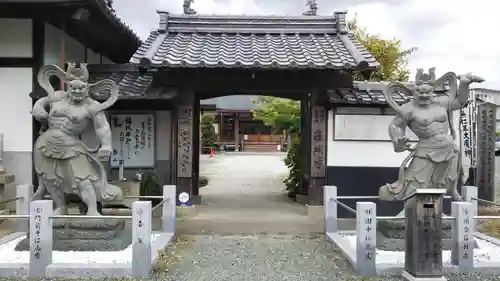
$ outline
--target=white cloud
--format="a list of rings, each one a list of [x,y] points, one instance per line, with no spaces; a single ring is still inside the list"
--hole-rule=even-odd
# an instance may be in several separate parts
[[[472,72],[485,78],[486,82],[480,86],[500,89],[500,50],[499,45],[500,41],[494,32],[496,27],[500,26],[500,17],[496,14],[500,7],[500,1],[494,0],[377,0],[318,0],[320,14],[331,14],[335,10],[348,9],[350,18],[357,12],[359,24],[367,29],[371,33],[379,34],[384,37],[401,39],[404,48],[417,47],[418,51],[410,57],[409,66],[413,73],[416,68],[425,68],[436,67],[438,75],[451,70],[458,73]],[[192,6],[200,14],[227,14],[268,15],[272,14],[291,15],[300,15],[305,9],[306,0],[196,0]],[[155,11],[159,9],[174,13],[182,13],[182,0],[152,0],[139,2],[135,0],[118,0],[114,4],[118,14],[136,30],[142,38],[146,38],[150,30],[155,29],[159,22]]]

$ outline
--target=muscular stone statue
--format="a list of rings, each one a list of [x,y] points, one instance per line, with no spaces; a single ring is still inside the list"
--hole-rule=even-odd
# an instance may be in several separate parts
[[[396,115],[389,127],[389,134],[396,152],[411,151],[400,167],[399,178],[396,182],[382,186],[379,190],[379,199],[384,200],[402,200],[417,189],[426,188],[444,188],[452,197],[452,201],[462,201],[456,189],[460,161],[460,150],[455,143],[456,133],[453,126],[452,112],[465,106],[469,96],[469,85],[474,82],[480,83],[484,80],[471,74],[456,76],[453,72],[448,72],[439,79],[435,79],[435,69],[431,68],[428,74],[424,73],[422,69],[418,69],[415,80],[415,88],[410,88],[398,82],[390,83],[384,93],[389,105],[396,111]],[[392,98],[392,91],[401,91],[415,98],[411,101],[399,107]],[[405,135],[407,126],[419,138],[416,145],[412,146],[408,143],[409,139]],[[434,96],[439,92],[444,95]],[[457,78],[460,82],[457,87]]]
[[[87,206],[87,215],[99,215],[96,202],[122,200],[124,195],[119,187],[108,184],[106,171],[100,160],[109,157],[111,153],[111,131],[105,115],[104,111],[115,103],[118,98],[119,89],[115,82],[108,79],[92,84],[87,83],[89,75],[85,64],[79,64],[69,63],[67,72],[54,65],[49,65],[42,68],[38,75],[38,81],[41,87],[47,92],[47,96],[38,100],[33,107],[32,115],[47,128],[36,141],[33,151],[34,166],[39,180],[39,187],[34,195],[34,200],[42,199],[43,194],[47,191],[56,205],[55,214],[67,214],[66,194],[77,194]],[[96,148],[90,149],[79,139],[85,129],[92,125],[100,141],[100,145]],[[64,82],[68,90],[55,91],[49,81],[52,76],[56,76]],[[101,103],[91,97],[100,92],[104,94],[110,93],[110,97],[105,101]]]

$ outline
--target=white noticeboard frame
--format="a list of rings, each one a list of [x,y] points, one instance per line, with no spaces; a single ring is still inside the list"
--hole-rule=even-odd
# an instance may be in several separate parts
[[[394,117],[390,115],[342,115],[335,115],[334,128],[334,140],[339,141],[391,141],[388,131],[388,128]],[[410,141],[418,141],[418,139],[407,127],[406,134]]]
[[[113,150],[110,161],[111,168],[117,168],[120,164],[120,160],[123,160],[124,168],[151,168],[155,166],[155,148],[156,142],[155,135],[156,127],[154,113],[110,113],[110,123],[112,138],[112,148]]]

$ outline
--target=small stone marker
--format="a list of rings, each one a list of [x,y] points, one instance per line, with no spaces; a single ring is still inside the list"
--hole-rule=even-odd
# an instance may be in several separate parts
[[[456,218],[453,228],[452,237],[453,241],[451,259],[452,264],[457,266],[459,273],[467,273],[472,271],[474,262],[474,245],[475,247],[474,238],[474,221],[473,214],[474,212],[472,203],[466,202],[452,202],[452,216]]]
[[[464,201],[472,204],[473,212],[473,216],[477,216],[478,205],[478,201],[475,199],[473,198],[478,198],[478,187],[474,186],[462,186],[462,196]]]
[[[137,201],[132,203],[132,209],[133,213],[132,222],[132,274],[133,277],[148,277],[151,269],[151,261],[152,257],[151,252],[151,238],[152,226],[151,222],[152,214],[152,206],[151,201]]]
[[[40,200],[36,201],[32,201],[30,205],[29,233],[30,247],[29,277],[44,277],[46,272],[46,267],[52,263],[52,242],[53,237],[52,232],[52,219],[49,219],[53,212],[53,204],[52,200]]]
[[[337,228],[337,203],[330,199],[337,199],[337,186],[324,186],[324,194],[323,198],[324,202],[323,206],[324,206],[325,215],[324,228],[325,234],[330,233],[336,233],[338,229]]]
[[[447,280],[443,277],[442,254],[442,205],[443,197],[446,193],[446,189],[417,189],[414,193],[408,196],[405,200],[405,220],[406,218],[405,241],[406,246],[405,255],[405,268],[402,275],[408,280],[418,280],[418,278],[426,278],[430,280]]]
[[[176,193],[176,185],[163,185],[163,197],[169,200],[163,204],[162,209],[162,231],[165,233],[175,233],[176,223],[176,199],[175,201]]]
[[[21,199],[16,200],[16,215],[29,215],[31,197],[33,193],[33,185],[17,185],[16,190],[16,197]],[[16,223],[18,232],[29,232],[29,220],[20,219],[16,221]]]
[[[372,202],[356,202],[356,237],[357,241],[356,250],[356,269],[357,273],[363,276],[376,276],[376,204]]]

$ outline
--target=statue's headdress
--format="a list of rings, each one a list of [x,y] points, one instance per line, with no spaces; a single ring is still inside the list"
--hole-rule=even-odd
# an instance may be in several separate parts
[[[68,80],[69,81],[78,80],[83,82],[87,82],[89,78],[89,74],[86,63],[77,63],[67,62],[68,66],[66,72],[66,76]]]

